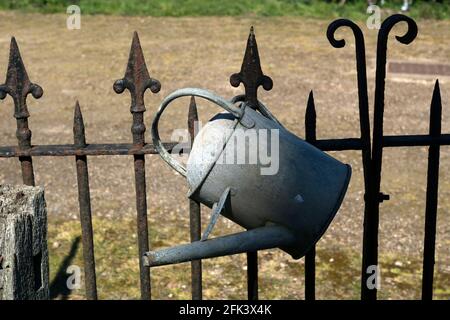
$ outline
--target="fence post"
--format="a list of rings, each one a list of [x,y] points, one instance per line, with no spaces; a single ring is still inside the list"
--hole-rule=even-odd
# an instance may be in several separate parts
[[[94,249],[93,231],[92,220],[90,195],[89,178],[87,156],[80,155],[75,157],[76,163],[78,194],[80,213],[80,219],[82,234],[83,252],[85,280],[86,298],[89,300],[98,300],[97,291]],[[75,106],[73,131],[74,135],[74,145],[80,148],[86,147],[85,128],[83,118],[78,100]]]
[[[0,185],[0,300],[38,300],[49,299],[49,271],[47,241],[47,218],[46,205],[44,197],[44,189],[40,187]]]
[[[190,199],[189,201],[190,221],[190,237],[192,242],[200,240],[201,236],[201,210],[200,203],[194,200]],[[191,282],[192,300],[202,300],[202,264],[201,260],[195,260],[191,262]],[[189,107],[188,118],[188,129],[190,137],[191,149],[195,138],[196,132],[196,122],[198,122],[198,116],[196,103],[194,98],[192,95]]]
[[[133,117],[133,123],[131,129],[133,137],[133,149],[137,150],[142,149],[145,145],[145,133],[146,129],[144,121],[144,113],[146,109],[144,101],[144,93],[148,88],[154,93],[159,92],[161,85],[159,81],[150,77],[146,65],[144,57],[137,32],[135,32],[133,36],[127,67],[124,78],[117,80],[114,84],[113,89],[118,94],[124,93],[125,88],[129,90],[131,97],[131,102],[130,111]],[[151,300],[151,293],[150,270],[144,266],[142,258],[145,252],[149,252],[149,246],[147,208],[146,178],[145,173],[145,154],[134,154],[134,161],[135,183],[136,202],[138,243],[140,274],[141,300]]]
[[[389,200],[389,196],[381,192],[381,177],[384,141],[383,127],[385,102],[385,86],[387,55],[387,45],[390,32],[395,25],[400,22],[407,22],[408,26],[406,33],[402,36],[397,36],[396,39],[403,44],[409,44],[416,38],[418,30],[415,22],[409,17],[402,15],[394,14],[383,21],[378,35],[375,83],[375,92],[373,130],[373,138],[371,164],[371,172],[370,181],[371,185],[370,192],[367,199],[368,210],[364,220],[363,251],[363,263],[361,287],[361,296],[362,300],[377,300],[377,286],[369,288],[368,283],[372,274],[368,272],[369,268],[375,266],[378,271],[378,246],[379,218],[380,204],[385,200]]]
[[[250,107],[261,112],[263,115],[268,116],[266,108],[261,108],[257,98],[257,91],[260,85],[267,91],[271,90],[273,86],[273,82],[271,78],[263,74],[261,67],[257,44],[254,32],[253,26],[251,26],[249,35],[240,72],[232,74],[230,78],[230,83],[233,87],[237,87],[242,83],[245,89],[244,102]],[[258,252],[247,252],[247,282],[248,300],[258,300]]]
[[[343,48],[346,43],[344,39],[335,39],[335,32],[342,27],[347,27],[352,30],[355,40],[356,65],[357,73],[360,132],[361,133],[360,140],[362,144],[362,158],[364,181],[364,216],[363,239],[363,259],[361,282],[361,297],[365,297],[368,295],[367,290],[367,260],[371,250],[373,256],[373,247],[370,241],[374,237],[371,227],[374,217],[372,213],[373,203],[373,196],[371,147],[369,109],[367,83],[366,58],[364,36],[360,28],[352,21],[345,19],[338,19],[330,24],[327,30],[327,37],[331,45],[336,48]],[[372,298],[376,297],[372,294]]]
[[[440,146],[436,144],[431,144],[429,148],[428,155],[427,185],[426,198],[425,225],[423,260],[422,287],[422,300],[432,300],[433,296],[433,281],[435,258],[436,226],[437,220],[438,195],[439,175],[440,150]],[[429,132],[431,137],[438,137],[441,135],[442,107],[439,85],[439,81],[436,81],[433,94],[430,111],[430,123]]]
[[[316,265],[315,261],[316,253],[316,246],[314,245],[309,252],[306,253],[305,258],[305,300],[315,300],[315,280],[316,276],[315,273]],[[305,117],[305,137],[306,141],[313,144],[316,140],[316,113],[313,92],[311,89],[308,99]]]
[[[10,47],[10,53],[7,74],[5,83],[0,86],[0,99],[4,99],[8,93],[12,97],[14,104],[14,115],[17,125],[16,136],[18,140],[19,150],[29,150],[31,147],[31,139],[32,133],[28,125],[28,119],[30,115],[26,104],[27,96],[31,93],[34,98],[39,99],[43,94],[43,90],[39,85],[32,83],[29,79],[23,62],[19,50],[16,40],[12,36]],[[31,156],[19,156],[22,171],[23,183],[27,185],[35,185],[33,165]]]

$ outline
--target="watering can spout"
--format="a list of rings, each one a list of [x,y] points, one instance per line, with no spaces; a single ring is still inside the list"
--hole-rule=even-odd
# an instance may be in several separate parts
[[[204,241],[198,241],[169,248],[148,252],[144,254],[144,265],[150,267],[166,265],[201,259],[211,258],[253,251],[282,247],[288,247],[292,246],[296,243],[296,239],[290,230],[282,226],[276,225],[269,225],[242,232],[220,237],[214,238]]]

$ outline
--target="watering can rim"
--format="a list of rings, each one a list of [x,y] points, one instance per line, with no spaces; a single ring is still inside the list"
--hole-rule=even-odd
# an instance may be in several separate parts
[[[186,168],[172,157],[169,152],[164,146],[160,138],[159,133],[158,124],[163,112],[172,101],[180,97],[189,96],[195,96],[203,98],[210,101],[224,109],[236,117],[239,123],[248,128],[254,127],[254,123],[252,119],[245,115],[246,104],[242,103],[242,107],[238,107],[233,104],[237,101],[229,101],[225,99],[213,92],[208,90],[197,88],[192,88],[191,87],[179,89],[174,91],[164,98],[156,112],[155,116],[152,123],[151,130],[152,140],[155,148],[165,162],[167,162],[172,168],[186,178]]]
[[[216,156],[212,162],[210,163],[208,168],[199,182],[194,186],[190,186],[187,195],[188,198],[191,198],[201,187],[213,169],[216,165],[217,161],[223,153],[224,150],[229,140],[232,136],[234,131],[239,123],[239,119],[235,118],[233,121],[232,131],[228,136],[222,146],[221,150]]]

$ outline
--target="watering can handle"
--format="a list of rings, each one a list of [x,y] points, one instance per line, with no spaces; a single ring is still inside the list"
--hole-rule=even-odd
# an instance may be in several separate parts
[[[216,104],[229,112],[239,119],[242,119],[244,112],[244,108],[240,108],[236,106],[231,102],[222,98],[214,93],[207,90],[195,88],[183,88],[173,92],[162,101],[157,111],[153,121],[151,130],[153,143],[155,148],[164,160],[175,170],[183,176],[186,177],[186,168],[181,164],[175,160],[164,146],[160,138],[158,128],[159,121],[162,114],[168,105],[174,100],[180,97],[187,96],[195,96],[204,98]]]
[[[278,124],[279,126],[285,129],[283,125],[281,123],[269,110],[261,101],[257,100],[258,104],[258,109],[259,111],[262,115]],[[233,104],[237,102],[244,102],[245,100],[245,95],[241,94],[243,95],[239,95],[235,96],[230,100]]]

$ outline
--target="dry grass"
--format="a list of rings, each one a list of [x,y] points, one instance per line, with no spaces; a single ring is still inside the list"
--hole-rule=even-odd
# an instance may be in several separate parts
[[[71,143],[73,108],[76,99],[80,100],[86,124],[88,142],[130,142],[129,95],[116,95],[112,90],[113,81],[123,76],[133,30],[139,32],[150,73],[162,82],[162,91],[156,95],[147,94],[146,123],[148,127],[160,100],[173,90],[188,86],[208,88],[228,98],[242,91],[229,86],[228,76],[239,70],[249,25],[255,26],[264,72],[273,78],[275,86],[271,92],[261,92],[260,97],[289,129],[302,137],[307,93],[314,88],[318,117],[318,138],[358,136],[357,97],[352,36],[346,31],[340,33],[347,38],[349,47],[337,50],[331,47],[324,36],[328,21],[290,18],[171,18],[83,16],[81,31],[65,30],[65,15],[0,13],[0,26],[3,36],[0,40],[0,74],[5,74],[10,34],[16,36],[31,80],[41,85],[46,93],[39,101],[29,98],[30,122],[34,144]],[[391,200],[381,205],[380,264],[382,269],[381,298],[420,298],[426,170],[426,148],[385,149],[382,190],[391,195]],[[135,213],[132,159],[123,157],[97,157],[89,159],[93,211],[95,216],[95,236],[100,294],[101,298],[134,298],[138,296],[134,217]],[[358,298],[363,206],[361,155],[356,152],[341,152],[334,155],[352,165],[354,173],[346,199],[338,215],[318,246],[318,298]],[[59,158],[35,158],[36,183],[45,187],[49,213],[49,240],[53,275],[79,232],[77,220],[78,214],[74,160]],[[152,246],[156,248],[189,241],[186,182],[156,156],[149,156],[147,163],[149,218]],[[385,129],[387,134],[425,133],[428,129],[428,111],[434,79],[388,75],[386,96]],[[302,260],[295,262],[278,249],[261,253],[260,266],[261,298],[303,298]],[[436,297],[448,299],[450,284],[450,198],[449,149],[444,147],[442,153],[437,244],[436,279]],[[418,38],[409,48],[391,40],[389,56],[396,59],[447,63],[450,52],[450,22],[422,21]],[[205,261],[205,298],[245,298],[245,272],[243,255]],[[189,298],[189,269],[187,265],[152,270],[154,293],[157,298]],[[15,122],[12,116],[12,103],[9,98],[3,103],[0,131],[3,145],[16,145]],[[161,126],[167,140],[173,128],[185,128],[187,105],[187,101],[170,110]],[[373,101],[373,87],[376,32],[364,29],[367,45],[370,101]],[[3,159],[0,163],[0,181],[7,183],[20,183],[18,159]],[[450,132],[448,113],[450,80],[441,78],[443,106],[443,132]],[[214,233],[221,234],[237,231],[236,226],[222,219]],[[205,122],[217,109],[200,102],[200,116]],[[83,292],[76,292],[70,297],[81,298]],[[205,209],[203,221],[207,221],[208,213]],[[76,263],[82,265],[78,254]]]

